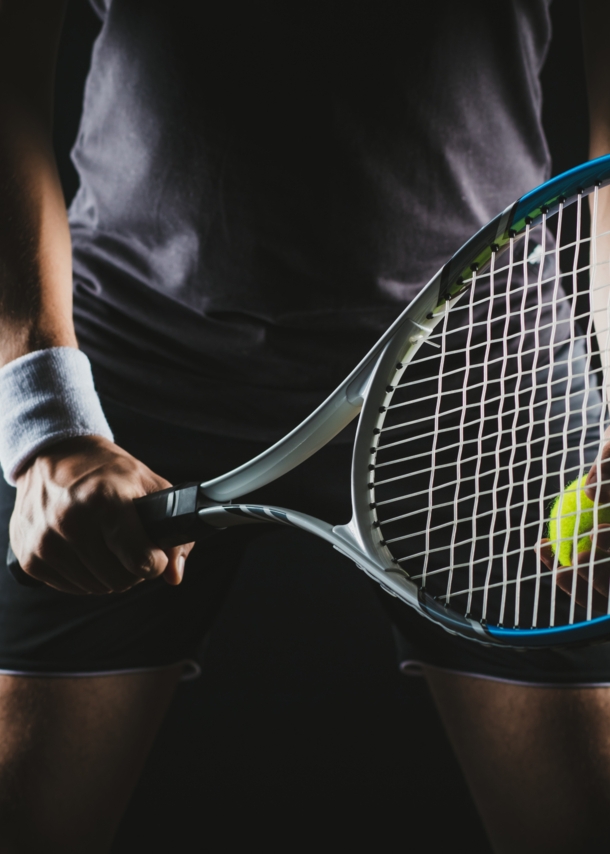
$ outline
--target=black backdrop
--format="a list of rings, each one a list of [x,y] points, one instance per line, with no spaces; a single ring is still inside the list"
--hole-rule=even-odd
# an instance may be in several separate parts
[[[206,647],[202,679],[180,687],[113,847],[113,852],[195,851],[240,846],[280,847],[314,845],[411,845],[416,850],[439,851],[461,839],[473,854],[490,852],[479,820],[422,679],[399,677],[395,665],[390,630],[364,578],[337,554],[331,570],[319,570],[328,553],[326,544],[319,543],[320,563],[300,565],[299,533],[287,531],[271,541],[269,554],[254,550]],[[556,173],[587,159],[587,114],[576,2],[572,0],[553,0],[554,41],[543,73],[545,123]],[[100,23],[85,0],[70,0],[58,67],[55,140],[59,165],[67,201],[73,196],[78,182],[68,154],[76,135],[90,51]]]

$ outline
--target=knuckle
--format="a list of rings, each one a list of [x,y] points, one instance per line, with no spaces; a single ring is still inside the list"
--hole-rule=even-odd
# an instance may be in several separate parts
[[[31,558],[37,557],[41,561],[48,564],[53,562],[57,555],[57,541],[52,531],[46,530],[40,537],[35,550],[35,554]]]
[[[155,561],[152,555],[146,555],[138,560],[136,564],[139,573],[145,578],[154,578],[154,576],[158,574],[158,569]]]
[[[20,560],[20,566],[27,575],[37,578],[41,575],[41,570],[42,568],[41,561],[37,556],[30,554]]]
[[[144,578],[153,578],[159,575],[162,570],[155,558],[154,554],[148,553],[139,557],[135,564],[136,573]]]
[[[55,505],[53,516],[53,527],[61,534],[70,534],[79,528],[90,509],[86,501],[83,500],[83,496],[77,492],[69,491],[64,498]]]
[[[84,482],[75,484],[69,491],[70,499],[69,507],[72,511],[77,513],[86,510],[98,510],[108,504],[109,500],[108,490],[104,482],[97,479],[90,479]]]
[[[54,526],[61,535],[67,538],[77,537],[86,525],[90,527],[92,522],[96,525],[108,529],[113,529],[118,526],[115,520],[117,502],[115,494],[102,483],[97,482],[92,484],[82,484],[69,491],[68,500],[58,505],[55,515]]]
[[[51,526],[63,539],[68,539],[80,529],[80,517],[78,512],[74,509],[68,509],[56,514]]]

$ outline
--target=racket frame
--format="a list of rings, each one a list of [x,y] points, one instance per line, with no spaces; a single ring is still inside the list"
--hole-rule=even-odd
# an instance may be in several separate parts
[[[440,312],[435,322],[430,316],[447,302],[451,303],[466,291],[473,268],[484,273],[494,252],[499,256],[508,247],[511,237],[519,236],[527,225],[534,226],[540,223],[544,214],[548,217],[556,213],[561,203],[566,206],[574,202],[579,194],[587,194],[595,186],[602,187],[610,184],[610,155],[605,155],[559,175],[526,194],[495,217],[460,248],[405,309],[343,382],[306,419],[280,440],[255,458],[225,474],[200,484],[202,491],[211,500],[217,502],[230,501],[266,485],[294,468],[330,441],[358,415],[369,392],[369,387],[381,356],[394,338],[421,345],[441,317]]]
[[[375,524],[373,491],[369,486],[369,466],[373,464],[371,450],[383,420],[388,378],[405,369],[438,323],[468,289],[474,271],[484,274],[494,253],[498,259],[513,238],[520,238],[527,226],[534,227],[547,217],[598,187],[610,185],[610,154],[565,172],[527,194],[499,214],[471,238],[427,284],[344,381],[307,419],[261,455],[228,473],[200,485],[201,494],[214,504],[199,511],[200,520],[216,528],[265,521],[294,526],[323,538],[351,560],[391,594],[396,596],[448,631],[487,645],[518,648],[554,646],[589,640],[609,634],[610,615],[577,624],[543,629],[511,629],[485,625],[447,608],[417,586],[384,546],[379,528]],[[353,515],[349,524],[334,526],[308,515],[278,507],[228,503],[267,484],[299,465],[347,426],[360,413],[353,454],[351,483]]]

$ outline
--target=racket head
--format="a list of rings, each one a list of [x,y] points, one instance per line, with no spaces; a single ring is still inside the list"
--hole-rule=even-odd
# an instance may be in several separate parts
[[[484,227],[453,256],[405,311],[401,324],[381,354],[367,390],[354,448],[352,475],[353,518],[349,529],[368,560],[397,581],[392,591],[451,632],[488,644],[517,647],[554,646],[590,641],[610,635],[610,613],[599,613],[591,596],[583,608],[557,586],[557,579],[570,571],[576,582],[578,573],[559,566],[557,557],[548,571],[533,548],[547,532],[550,504],[569,482],[587,471],[597,453],[608,417],[599,361],[590,321],[583,319],[577,296],[565,292],[564,283],[576,287],[578,277],[598,264],[593,257],[586,263],[584,248],[594,244],[584,234],[583,200],[610,183],[610,155],[563,173],[520,199]],[[567,207],[577,205],[576,235],[570,237],[565,229]],[[560,263],[564,251],[573,251],[572,269],[562,273]],[[575,401],[576,413],[560,411],[561,396]],[[559,219],[556,246],[547,228]],[[452,396],[462,404],[446,407],[438,402]],[[477,336],[468,338],[468,327],[479,325]],[[479,428],[495,418],[494,428]],[[571,422],[583,412],[580,426]]]

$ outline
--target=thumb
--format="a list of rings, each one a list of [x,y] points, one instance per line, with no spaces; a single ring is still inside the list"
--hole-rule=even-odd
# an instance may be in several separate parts
[[[182,581],[184,573],[186,559],[192,548],[195,543],[192,543],[171,548],[165,550],[168,559],[168,563],[163,576],[164,580],[169,584],[173,586],[179,585]]]
[[[586,495],[591,501],[595,501],[596,496],[597,474],[597,462],[591,468],[588,474],[585,482],[585,486],[584,490]]]
[[[591,501],[598,501],[602,504],[606,504],[610,502],[610,459],[606,458],[597,461],[592,467],[587,476],[584,492]]]
[[[608,503],[610,500],[610,431],[606,431],[601,449],[597,459],[588,474],[585,487],[585,492],[588,498],[593,501],[597,499],[602,503]]]

